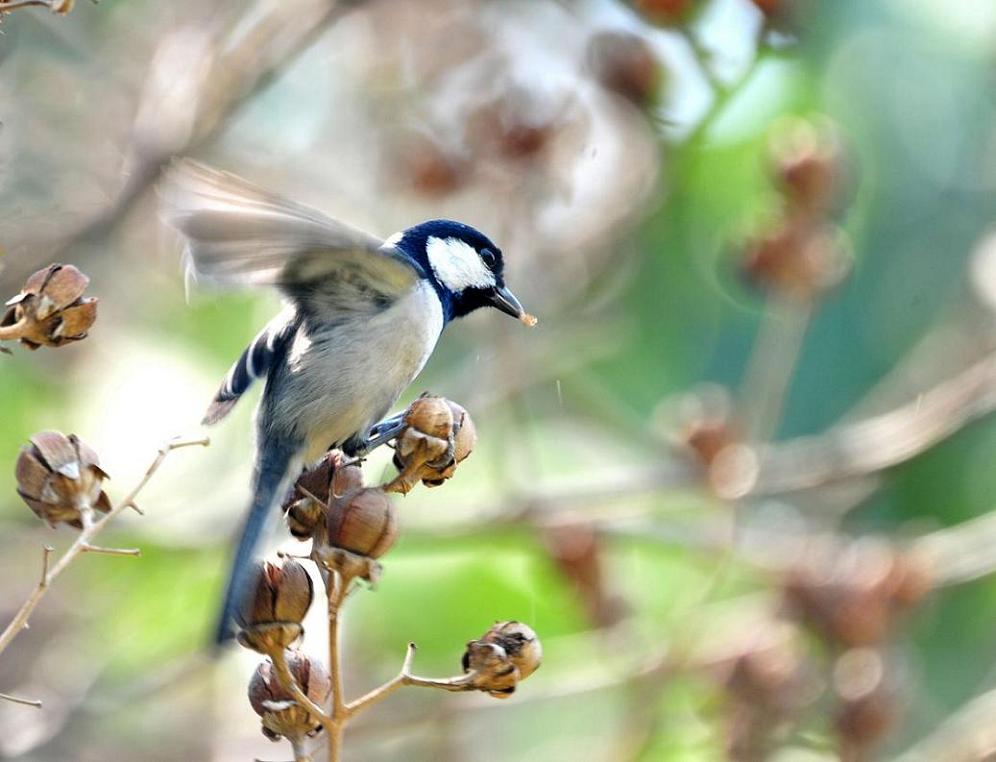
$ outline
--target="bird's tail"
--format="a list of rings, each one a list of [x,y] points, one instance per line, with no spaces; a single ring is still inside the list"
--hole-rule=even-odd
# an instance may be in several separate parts
[[[232,563],[224,597],[223,604],[215,635],[215,645],[221,645],[235,636],[232,622],[243,597],[249,574],[263,531],[289,486],[290,479],[296,464],[296,448],[279,442],[267,442],[260,449],[253,482],[253,498]]]

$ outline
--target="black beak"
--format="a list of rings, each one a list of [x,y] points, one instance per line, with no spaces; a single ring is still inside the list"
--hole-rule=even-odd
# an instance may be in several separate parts
[[[500,287],[495,287],[490,296],[489,300],[492,306],[505,313],[513,317],[520,318],[524,315],[524,310],[518,299],[505,286]]]

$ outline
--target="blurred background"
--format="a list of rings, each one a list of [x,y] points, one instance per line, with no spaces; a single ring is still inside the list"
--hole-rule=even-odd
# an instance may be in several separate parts
[[[987,759],[996,752],[996,538],[996,425],[996,243],[985,237],[996,218],[996,6],[989,0],[638,0],[508,0],[169,2],[102,0],[59,17],[38,6],[0,15],[0,296],[15,296],[28,274],[57,260],[86,271],[100,314],[87,340],[62,348],[0,355],[0,609],[8,620],[36,583],[43,544],[66,547],[73,531],[43,527],[15,494],[13,467],[20,447],[39,429],[75,432],[96,448],[116,499],[135,483],[166,438],[192,433],[229,365],[280,305],[274,293],[216,293],[185,284],[176,243],[159,225],[154,183],[172,155],[193,155],[384,236],[428,217],[455,217],[485,230],[505,251],[508,283],[540,323],[534,330],[488,313],[453,324],[404,402],[426,389],[461,402],[476,419],[480,445],[442,489],[418,489],[401,501],[402,534],[376,590],[357,594],[345,612],[346,694],[356,696],[397,673],[407,641],[418,642],[418,674],[455,675],[464,644],[501,618],[527,621],[543,638],[545,665],[507,701],[406,689],[364,716],[347,732],[347,760]],[[291,751],[264,738],[244,692],[256,659],[244,652],[204,658],[232,540],[247,504],[254,392],[212,435],[211,447],[173,454],[140,499],[145,515],[123,514],[104,543],[142,547],[141,559],[86,555],[65,574],[0,661],[0,691],[44,700],[41,710],[0,701],[0,757],[30,760],[284,760]],[[382,452],[365,469],[369,481],[394,473]],[[321,622],[312,623],[305,648],[323,653]],[[898,567],[908,584],[881,588]]]

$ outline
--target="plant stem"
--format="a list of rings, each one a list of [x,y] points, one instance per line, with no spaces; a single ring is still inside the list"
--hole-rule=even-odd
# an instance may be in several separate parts
[[[339,762],[345,727],[349,719],[349,713],[343,697],[343,688],[339,636],[340,610],[352,579],[335,570],[331,570],[326,579],[328,606],[329,667],[332,683],[331,712],[331,726],[329,730],[329,762]]]
[[[43,704],[40,700],[33,700],[7,694],[0,693],[0,700],[16,703],[37,708],[42,708]]]
[[[83,552],[98,552],[131,555],[138,554],[129,550],[115,550],[95,547],[91,541],[97,535],[119,514],[131,506],[139,493],[158,469],[168,454],[174,450],[194,445],[207,446],[210,440],[205,437],[197,439],[174,439],[160,449],[157,456],[135,488],[109,512],[98,521],[93,521],[91,511],[82,511],[84,526],[77,538],[53,567],[49,568],[49,559],[53,549],[49,546],[44,547],[42,573],[39,582],[15,616],[0,636],[0,654],[4,651],[18,634],[25,628],[32,613],[47,591],[52,582]]]

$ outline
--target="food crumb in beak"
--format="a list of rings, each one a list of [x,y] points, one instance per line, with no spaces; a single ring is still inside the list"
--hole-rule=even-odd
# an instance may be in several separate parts
[[[527,313],[523,313],[519,318],[522,323],[528,327],[534,327],[538,322],[538,318],[533,315]]]

